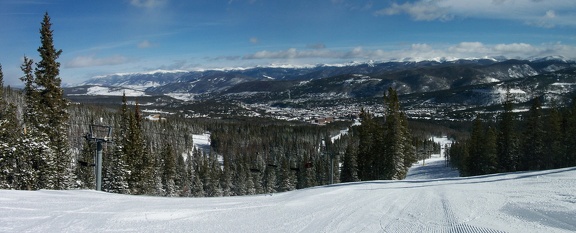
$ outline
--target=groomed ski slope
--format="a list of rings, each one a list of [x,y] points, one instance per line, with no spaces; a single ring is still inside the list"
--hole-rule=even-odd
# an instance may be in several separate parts
[[[457,172],[445,167],[443,158],[435,158],[413,167],[407,180],[399,181],[378,181],[340,184],[271,195],[213,198],[170,198],[120,195],[86,190],[66,191],[20,191],[0,190],[0,232],[487,232],[576,232],[576,168],[561,169],[545,171],[498,174],[466,178],[456,178]]]

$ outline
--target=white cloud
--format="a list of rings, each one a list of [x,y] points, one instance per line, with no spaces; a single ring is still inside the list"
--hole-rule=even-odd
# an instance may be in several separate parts
[[[140,48],[148,48],[152,46],[152,43],[147,40],[143,40],[145,41],[140,41],[142,42],[138,43],[137,47]]]
[[[93,56],[79,56],[74,58],[66,63],[65,64],[66,68],[79,68],[99,66],[107,66],[124,64],[128,62],[130,60],[123,56],[117,55],[113,56],[104,58],[97,58]]]
[[[462,42],[456,45],[448,47],[448,51],[456,54],[460,54],[479,53],[485,53],[489,50],[484,46],[484,44],[480,42]]]
[[[555,18],[556,16],[556,14],[554,10],[548,10],[545,15],[546,18]]]
[[[335,56],[328,51],[320,50],[310,50],[300,51],[294,48],[290,48],[286,50],[274,51],[267,51],[267,50],[256,52],[256,53],[243,56],[242,59],[287,59],[303,58],[324,57],[331,57]]]
[[[376,48],[372,49],[368,49],[361,47],[356,47],[345,50],[315,49],[307,50],[300,50],[292,48],[286,50],[272,51],[259,51],[252,54],[245,55],[240,58],[234,56],[234,60],[254,60],[279,61],[312,60],[318,63],[325,63],[329,61],[372,60],[386,61],[401,60],[422,60],[443,58],[447,59],[501,57],[525,59],[548,56],[562,56],[571,59],[576,59],[576,46],[566,45],[560,43],[535,45],[524,43],[494,44],[490,45],[479,42],[461,42],[456,44],[446,45],[414,44],[406,46],[403,48],[392,50],[385,50]]]
[[[153,8],[165,5],[165,3],[168,1],[166,0],[130,0],[130,4],[137,7],[148,8]]]
[[[529,44],[523,43],[513,43],[511,44],[499,44],[495,45],[493,49],[495,52],[508,53],[533,53],[538,52],[538,49]]]
[[[380,10],[375,13],[378,15],[392,15],[407,14],[411,16],[414,20],[420,21],[424,21],[439,20],[444,21],[452,19],[453,17],[449,12],[448,7],[444,7],[439,5],[434,2],[428,1],[419,1],[421,2],[398,4],[393,2],[390,7]]]
[[[412,2],[406,2],[402,4],[392,3],[386,7],[375,12],[376,15],[396,15],[405,14],[410,16],[413,20],[420,21],[430,21],[434,20],[447,21],[456,18],[504,19],[505,20],[513,20],[540,27],[552,27],[556,25],[569,26],[576,26],[576,14],[571,13],[576,10],[576,5],[573,0],[548,0],[544,1],[536,0],[494,0],[490,1],[484,0],[417,0]]]
[[[322,43],[318,43],[314,44],[308,44],[306,47],[310,49],[325,49],[326,47],[326,45]]]

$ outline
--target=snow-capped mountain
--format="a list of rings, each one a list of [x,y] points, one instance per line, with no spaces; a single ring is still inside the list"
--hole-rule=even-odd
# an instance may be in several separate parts
[[[521,104],[539,96],[544,103],[567,103],[576,93],[576,62],[556,57],[529,60],[513,60],[485,59],[433,61],[379,62],[350,63],[346,65],[322,65],[299,67],[279,66],[197,71],[160,71],[144,73],[118,74],[96,77],[87,81],[81,86],[65,89],[65,93],[73,100],[82,102],[82,96],[97,96],[117,96],[121,93],[161,100],[162,103],[176,107],[181,105],[173,102],[190,101],[215,101],[219,103],[263,104],[271,106],[303,107],[298,103],[307,102],[306,106],[358,103],[367,99],[381,98],[389,87],[396,88],[408,108],[437,108],[441,106],[468,108],[501,104],[504,98],[507,86],[511,88],[515,103]],[[246,109],[241,104],[237,108]]]
[[[78,86],[92,85],[99,86],[120,87],[142,91],[146,91],[152,94],[163,94],[177,92],[202,94],[225,91],[238,84],[257,81],[274,81],[315,80],[354,74],[367,75],[374,78],[398,82],[398,86],[407,85],[406,93],[438,90],[465,85],[495,82],[516,78],[528,77],[564,69],[576,64],[559,58],[545,58],[531,61],[527,60],[512,60],[500,61],[492,59],[456,60],[434,61],[428,60],[416,62],[384,62],[378,63],[371,61],[360,63],[351,63],[343,65],[322,65],[298,67],[275,66],[240,69],[194,71],[157,71],[141,73],[115,74],[95,77]]]

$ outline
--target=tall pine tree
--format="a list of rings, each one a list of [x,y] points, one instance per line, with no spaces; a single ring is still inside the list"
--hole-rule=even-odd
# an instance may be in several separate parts
[[[67,124],[69,115],[67,111],[68,101],[64,98],[59,71],[60,64],[57,60],[63,51],[54,48],[52,25],[48,13],[46,13],[42,22],[40,31],[41,37],[41,45],[38,49],[41,60],[36,64],[35,73],[35,82],[37,86],[38,96],[38,100],[40,115],[40,124],[36,126],[39,130],[47,135],[50,139],[48,146],[52,151],[54,166],[48,167],[50,177],[48,177],[50,187],[56,189],[67,189],[71,187],[73,178],[72,165],[72,158],[70,153],[67,135]]]
[[[539,99],[535,98],[529,112],[526,120],[523,141],[523,146],[524,152],[520,158],[520,162],[519,166],[521,170],[540,170],[543,162],[545,154],[544,149],[544,138],[545,134],[543,124],[541,109],[541,104]]]
[[[501,115],[498,123],[497,144],[497,156],[499,167],[499,171],[502,172],[516,171],[517,167],[518,155],[518,140],[517,136],[515,132],[515,125],[516,125],[513,114],[512,98],[509,87],[507,86],[506,97],[504,104],[504,111]]]

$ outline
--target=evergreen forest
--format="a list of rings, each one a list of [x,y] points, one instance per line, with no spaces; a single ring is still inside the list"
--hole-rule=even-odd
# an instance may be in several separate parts
[[[527,112],[515,111],[509,88],[503,106],[504,110],[496,117],[483,117],[479,113],[473,122],[468,139],[458,141],[452,145],[447,154],[448,159],[453,166],[459,169],[461,176],[471,176],[496,173],[520,171],[542,170],[576,166],[576,98],[572,102],[572,106],[563,108],[557,107],[542,109],[540,97],[533,99],[531,107]]]
[[[143,116],[137,101],[128,101],[126,96],[118,98],[118,108],[70,103],[64,96],[61,86],[59,57],[63,51],[54,47],[50,18],[46,12],[41,25],[40,33],[39,62],[25,56],[21,66],[24,88],[20,90],[4,87],[2,71],[0,67],[0,188],[26,190],[52,189],[56,190],[77,189],[93,189],[95,185],[95,156],[96,144],[87,133],[90,125],[112,126],[111,140],[103,146],[102,190],[106,192],[143,195],[194,197],[230,196],[273,193],[335,183],[387,179],[403,179],[412,163],[418,159],[423,148],[440,149],[432,142],[425,139],[431,136],[424,133],[413,136],[407,119],[401,109],[396,91],[390,87],[382,101],[387,113],[382,117],[375,117],[363,109],[358,120],[335,122],[324,125],[256,118],[231,117],[224,119],[211,119],[207,118],[185,119],[169,116],[161,121],[146,121]],[[210,148],[194,148],[193,135],[210,133]]]
[[[459,170],[462,176],[470,176],[506,172],[549,169],[576,166],[576,100],[568,107],[541,108],[541,99],[535,98],[528,112],[516,110],[509,90],[502,106],[503,110],[495,115],[479,113],[473,122],[453,122],[409,121],[403,111],[396,90],[389,88],[380,102],[386,111],[379,118],[362,108],[357,117],[324,125],[253,117],[229,116],[222,118],[195,118],[187,119],[169,115],[158,121],[145,120],[137,99],[128,100],[126,96],[118,97],[117,105],[80,104],[71,102],[65,98],[61,85],[59,57],[63,51],[55,48],[49,15],[46,13],[41,23],[40,33],[39,62],[25,56],[21,65],[23,89],[4,87],[2,68],[0,64],[0,188],[21,190],[58,189],[95,189],[95,160],[96,142],[87,134],[90,126],[111,126],[112,135],[103,146],[102,177],[102,190],[113,193],[160,196],[201,197],[233,196],[275,193],[337,183],[377,180],[400,180],[405,178],[411,165],[420,160],[440,152],[441,147],[430,140],[431,135],[447,135],[456,140],[446,154],[448,162]],[[200,148],[195,146],[194,135],[209,135],[210,146]]]

